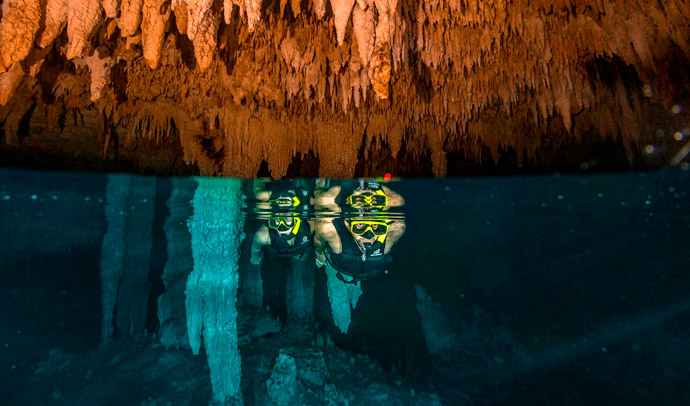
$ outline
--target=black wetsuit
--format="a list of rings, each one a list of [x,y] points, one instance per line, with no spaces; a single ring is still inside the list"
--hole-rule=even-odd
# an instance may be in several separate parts
[[[368,279],[386,270],[392,261],[391,254],[384,254],[385,243],[376,242],[368,249],[365,255],[345,225],[343,219],[337,218],[332,221],[341,240],[342,250],[342,254],[334,254],[329,245],[326,250],[326,256],[328,261],[337,271],[350,276],[358,280],[363,280]]]
[[[313,240],[310,225],[304,218],[296,235],[291,233],[286,236],[279,234],[277,230],[269,228],[269,234],[271,241],[271,250],[276,256],[283,257],[288,257],[296,255],[302,252],[312,245]],[[294,240],[294,244],[290,246],[289,241]]]
[[[271,207],[272,213],[285,213],[286,215],[295,214],[301,218],[300,228],[296,234],[281,235],[276,230],[269,228],[269,234],[271,241],[271,250],[273,254],[279,257],[290,257],[303,252],[312,245],[313,240],[312,235],[312,231],[307,219],[311,209],[310,203],[311,193],[308,189],[294,186],[292,182],[280,181],[271,186],[271,200],[277,200],[281,198],[291,199],[296,196],[299,201],[299,205],[290,207]],[[287,243],[294,239],[294,243],[291,245]]]

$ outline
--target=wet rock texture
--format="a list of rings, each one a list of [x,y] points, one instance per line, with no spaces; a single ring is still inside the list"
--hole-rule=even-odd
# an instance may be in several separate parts
[[[102,145],[102,160],[118,146],[147,152],[171,143],[182,146],[180,154],[203,175],[255,176],[263,164],[273,177],[285,176],[291,163],[307,155],[315,158],[320,176],[353,176],[359,161],[381,157],[425,157],[435,175],[445,175],[449,165],[448,153],[481,163],[488,156],[497,162],[504,151],[512,151],[515,165],[538,164],[558,154],[561,146],[595,138],[618,144],[631,164],[644,155],[646,146],[665,143],[668,157],[678,150],[672,135],[681,130],[687,117],[679,107],[688,101],[687,75],[690,57],[690,1],[682,0],[514,0],[296,0],[3,0],[0,21],[0,121],[3,149],[24,143],[28,149],[49,145],[48,139],[65,136],[65,117],[91,117],[95,125],[81,128]],[[43,137],[44,142],[31,144],[31,138]]]

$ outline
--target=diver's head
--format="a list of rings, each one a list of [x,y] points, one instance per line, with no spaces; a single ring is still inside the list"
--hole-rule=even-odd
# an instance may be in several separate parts
[[[356,189],[348,198],[347,201],[350,206],[364,209],[368,208],[381,209],[388,205],[388,200],[384,190],[378,189],[374,190],[373,188]]]
[[[291,216],[280,216],[270,215],[268,222],[268,226],[273,229],[276,230],[279,235],[284,236],[288,236],[293,234],[297,234],[301,221],[299,217]]]
[[[389,230],[389,223],[383,220],[377,219],[355,218],[345,219],[345,223],[353,237],[359,246],[367,249],[378,243],[384,243]]]

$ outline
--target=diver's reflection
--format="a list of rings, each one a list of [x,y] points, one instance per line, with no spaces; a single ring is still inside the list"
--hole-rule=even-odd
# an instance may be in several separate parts
[[[391,207],[401,206],[405,201],[399,194],[377,181],[362,179],[357,181],[345,181],[317,194],[317,210],[329,214],[318,219],[314,238],[317,267],[324,267],[327,278],[328,295],[335,324],[341,332],[347,333],[351,320],[351,311],[355,308],[362,293],[361,281],[369,279],[386,271],[392,261],[391,250],[405,232],[405,222],[401,216],[395,216],[388,211]]]
[[[259,267],[263,261],[263,252],[267,251],[272,258],[290,259],[290,265],[285,282],[285,303],[288,318],[292,320],[310,320],[313,316],[313,296],[315,279],[313,263],[308,260],[312,250],[315,221],[312,217],[313,211],[313,181],[300,179],[293,181],[283,181],[267,182],[260,180],[254,181],[254,195],[256,199],[258,217],[263,223],[255,233],[252,241],[250,263]],[[253,290],[263,292],[264,287],[255,286]],[[270,273],[270,268],[254,272],[261,273]],[[274,275],[264,282],[269,283],[277,277]],[[258,281],[262,280],[259,276],[253,278]],[[262,302],[271,300],[263,297]],[[268,291],[274,294],[274,288]],[[276,303],[281,308],[283,303]],[[276,279],[283,279],[280,275]]]
[[[312,245],[314,230],[314,220],[308,218],[313,202],[313,195],[311,189],[304,180],[297,180],[293,182],[284,181],[269,183],[257,181],[254,188],[255,196],[258,201],[257,207],[264,210],[268,210],[266,223],[259,228],[254,236],[251,251],[251,264],[260,265],[263,257],[262,247],[269,247],[273,255],[280,257],[294,257],[303,261],[308,255],[308,249]]]

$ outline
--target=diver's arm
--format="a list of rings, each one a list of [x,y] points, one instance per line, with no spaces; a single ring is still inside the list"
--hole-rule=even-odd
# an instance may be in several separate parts
[[[317,266],[320,267],[324,265],[326,261],[325,253],[324,252],[327,245],[329,245],[334,253],[338,253],[342,252],[342,247],[340,239],[334,226],[331,219],[322,219],[317,221],[316,231],[314,237],[315,252],[316,256],[315,257]]]
[[[268,227],[264,225],[255,233],[252,244],[251,251],[251,258],[250,262],[255,265],[259,265],[261,263],[263,255],[262,254],[262,248],[263,246],[271,244],[271,241],[269,232]]]
[[[341,186],[334,186],[328,190],[321,193],[316,197],[315,202],[315,207],[319,210],[331,211],[335,211],[338,207],[335,200],[341,190]]]
[[[388,235],[386,239],[386,244],[384,248],[384,254],[389,253],[391,249],[397,242],[401,238],[405,231],[406,227],[405,222],[399,220],[393,222],[389,227]]]
[[[383,185],[382,188],[388,200],[388,204],[385,209],[392,207],[398,207],[404,205],[404,199],[401,195],[387,187],[388,186]]]

